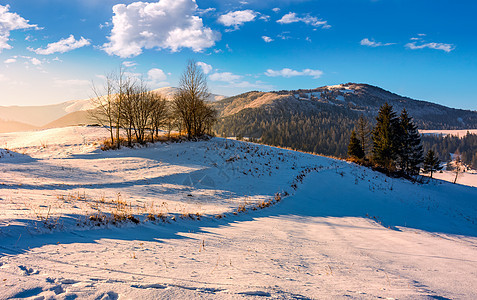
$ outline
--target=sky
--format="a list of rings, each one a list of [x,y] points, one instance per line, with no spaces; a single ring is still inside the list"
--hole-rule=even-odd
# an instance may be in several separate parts
[[[43,105],[93,97],[92,85],[101,86],[106,75],[122,67],[132,76],[142,77],[152,89],[168,86],[177,86],[181,74],[189,59],[195,60],[207,75],[210,92],[230,96],[253,90],[261,91],[303,89],[350,82],[372,84],[401,95],[457,108],[477,110],[477,1],[409,0],[194,0],[165,0],[142,2],[127,0],[0,0],[0,105]]]

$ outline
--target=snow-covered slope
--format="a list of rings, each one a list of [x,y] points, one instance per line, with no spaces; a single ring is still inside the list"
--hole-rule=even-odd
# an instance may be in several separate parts
[[[475,299],[477,282],[477,188],[438,181],[425,185],[414,184],[400,179],[391,179],[362,167],[337,160],[269,147],[215,138],[209,141],[151,145],[143,148],[101,152],[95,139],[108,134],[103,128],[72,127],[28,134],[0,135],[0,141],[7,140],[11,149],[29,156],[30,160],[0,161],[0,298],[24,298],[155,299],[159,298],[276,299],[388,298],[411,299]],[[139,224],[129,222],[113,225],[109,217],[123,212],[132,215]],[[281,193],[281,201],[275,201],[275,193]]]

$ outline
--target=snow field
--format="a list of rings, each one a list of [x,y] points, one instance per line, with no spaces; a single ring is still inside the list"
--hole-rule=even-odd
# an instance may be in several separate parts
[[[220,139],[192,143],[158,144],[143,148],[101,152],[91,139],[87,145],[81,143],[81,138],[98,136],[97,128],[68,128],[84,135],[54,147],[34,144],[24,148],[18,135],[18,144],[29,158],[0,161],[0,299],[17,298],[154,299],[203,298],[226,299],[329,299],[344,298],[365,299],[376,298],[399,299],[475,299],[477,282],[477,188],[436,180],[424,186],[399,179],[391,179],[367,169],[342,161],[259,145]],[[99,208],[105,215],[123,209],[138,219],[140,223],[102,224],[83,222]],[[152,211],[168,215],[167,222],[147,220],[147,215]],[[257,210],[258,205],[271,200],[275,205]],[[272,199],[277,191],[285,196],[277,203]],[[52,229],[45,227],[46,216],[54,223]]]

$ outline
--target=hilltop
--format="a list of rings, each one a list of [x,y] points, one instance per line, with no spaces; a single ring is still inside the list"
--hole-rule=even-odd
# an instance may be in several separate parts
[[[348,83],[334,86],[327,86],[306,90],[263,92],[250,92],[218,101],[213,104],[220,113],[220,119],[214,128],[218,135],[225,136],[242,136],[257,139],[266,144],[289,147],[312,152],[341,157],[346,156],[347,147],[351,131],[355,126],[357,119],[362,115],[373,123],[380,106],[387,102],[393,106],[398,115],[402,109],[406,109],[420,129],[468,129],[477,128],[477,112],[451,108],[429,102],[406,98],[372,85]]]

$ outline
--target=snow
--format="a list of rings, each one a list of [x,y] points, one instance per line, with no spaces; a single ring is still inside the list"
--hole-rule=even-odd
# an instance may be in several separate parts
[[[438,180],[423,185],[386,177],[379,173],[343,161],[265,146],[216,138],[206,141],[151,145],[147,147],[101,152],[97,140],[108,136],[107,129],[91,127],[70,127],[36,132],[0,135],[0,143],[8,143],[9,151],[25,154],[0,162],[0,299],[19,298],[153,299],[174,298],[260,299],[265,298],[290,299],[376,298],[475,299],[477,282],[477,188]],[[99,224],[89,221],[91,215],[109,215],[120,209],[120,203],[128,204],[123,208],[135,216],[141,223]],[[148,221],[146,216],[152,212],[166,216],[168,221]],[[259,203],[272,201],[275,205],[257,210]],[[277,192],[284,195],[279,203],[273,200]],[[244,207],[246,212],[238,213],[238,207]]]
[[[470,186],[475,187],[477,188],[477,171],[473,170],[467,170],[464,172],[459,172],[456,183],[458,184]],[[433,178],[449,182],[454,182],[456,176],[455,172],[443,170],[442,172],[433,173]]]
[[[428,135],[444,135],[442,136],[451,135],[457,136],[461,138],[463,137],[469,132],[473,134],[477,134],[477,129],[468,129],[466,130],[419,130],[421,134]]]

